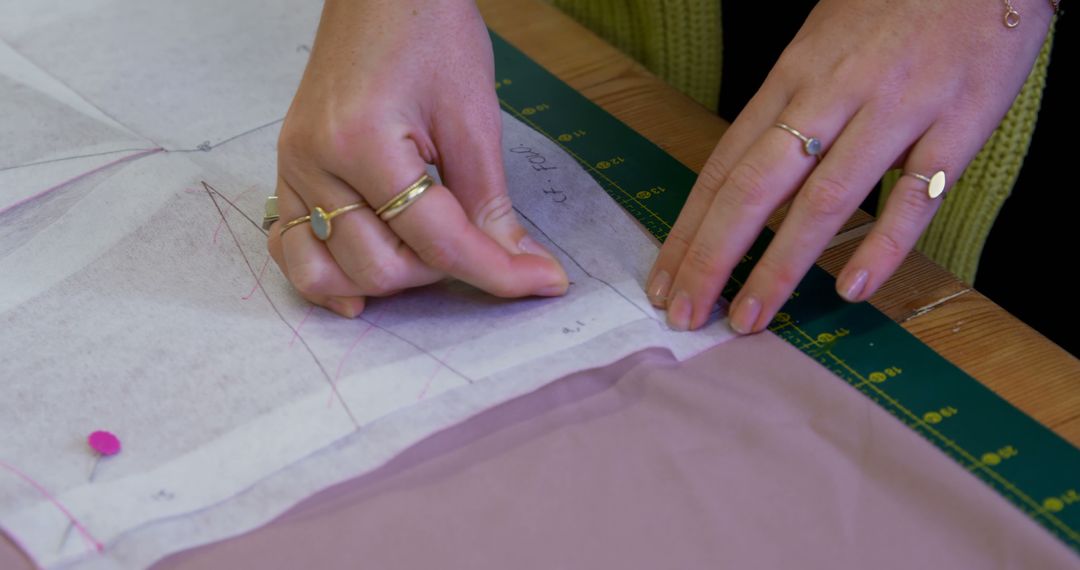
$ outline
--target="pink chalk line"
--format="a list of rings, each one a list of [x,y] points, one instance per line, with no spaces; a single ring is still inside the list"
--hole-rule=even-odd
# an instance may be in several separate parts
[[[72,515],[70,511],[43,486],[15,467],[1,460],[0,461],[0,466],[13,473],[35,488],[38,492],[55,506],[68,518],[71,523],[83,536],[87,540],[93,545],[96,551],[101,552],[104,550],[104,545],[100,542]]]
[[[343,365],[359,343],[363,340],[374,327],[374,323],[369,323],[367,327],[359,335],[340,360],[331,383],[331,393],[328,399],[327,407],[330,408],[333,403],[333,397],[337,390],[336,385],[342,371]]]
[[[78,175],[56,185],[41,191],[0,209],[0,215],[24,204],[42,197],[52,192],[85,178],[119,164],[126,162],[135,160],[142,157],[164,151],[161,147],[138,152],[121,158],[91,170]]]
[[[333,402],[333,397],[337,392],[337,381],[341,374],[344,364],[355,349],[368,334],[373,330],[387,311],[383,311],[372,321],[369,322],[367,327],[361,332],[340,360],[331,383],[331,392],[327,407],[330,408]]]
[[[225,217],[228,212],[223,210],[221,218],[218,223],[213,234],[212,239],[212,243],[216,244],[220,230],[221,230],[225,223]]]
[[[221,217],[213,234],[212,243],[216,244],[217,242],[218,236],[226,221],[226,218],[230,210],[223,210]],[[251,186],[230,200],[236,202],[245,195],[256,189],[256,186]],[[200,192],[199,190],[195,190]]]
[[[258,274],[256,277],[255,282],[251,290],[248,294],[241,297],[241,299],[246,301],[251,298],[251,297],[260,286],[261,284],[261,280],[264,275],[270,261],[270,257],[267,257]]]
[[[305,323],[315,309],[315,305],[310,305],[307,310],[304,316],[296,327],[294,328],[292,337],[290,340],[289,345],[291,348],[295,341],[299,336],[299,332],[301,328]]]
[[[435,378],[445,365],[451,355],[457,347],[457,346],[450,348],[442,358],[437,360],[435,368],[429,376],[422,391],[417,397],[417,401],[421,400],[425,397]]]

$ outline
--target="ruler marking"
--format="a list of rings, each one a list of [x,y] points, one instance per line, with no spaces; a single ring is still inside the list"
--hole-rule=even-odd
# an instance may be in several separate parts
[[[859,384],[872,390],[897,409],[905,414],[918,426],[939,439],[966,459],[970,465],[976,467],[996,480],[1017,497],[1033,508],[1034,512],[1060,528],[1073,540],[1080,541],[1080,535],[1069,526],[1044,508],[1027,494],[1010,481],[988,466],[979,461],[967,450],[929,424],[874,383],[870,382],[841,359],[830,351],[823,351],[856,378],[860,380]],[[793,328],[808,339],[814,340],[806,331],[796,325],[792,324]]]

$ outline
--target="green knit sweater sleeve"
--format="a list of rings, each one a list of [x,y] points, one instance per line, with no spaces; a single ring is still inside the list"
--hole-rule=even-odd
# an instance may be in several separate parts
[[[709,109],[715,111],[720,85],[721,51],[720,0],[548,0],[644,65],[653,72]],[[1030,143],[1042,98],[1053,35],[1051,31],[1029,77],[1008,113],[986,144],[948,194],[941,208],[917,245],[917,249],[967,282],[973,282],[984,243],[1003,204],[1011,192]],[[897,173],[885,177],[880,204],[884,205]]]
[[[1045,85],[1054,33],[1052,27],[1030,74],[1007,114],[988,140],[946,196],[942,205],[929,226],[917,242],[916,248],[969,284],[974,283],[983,247],[1001,208],[1014,187],[1033,135]],[[887,203],[888,193],[900,175],[899,171],[889,172],[883,181],[883,190],[879,203],[878,215]]]
[[[721,60],[720,0],[549,0],[556,6],[642,64],[651,71],[710,110],[715,111],[719,96]]]

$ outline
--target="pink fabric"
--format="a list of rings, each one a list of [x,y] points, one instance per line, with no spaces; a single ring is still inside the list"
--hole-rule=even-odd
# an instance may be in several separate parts
[[[157,564],[162,570],[221,567],[480,568],[1062,568],[1080,567],[1080,558],[978,480],[860,394],[771,334],[733,340],[681,365],[660,351],[638,354],[606,368],[573,375],[423,441],[382,468],[310,498],[273,523],[247,535],[173,556]],[[0,551],[0,568],[20,568],[11,552]]]

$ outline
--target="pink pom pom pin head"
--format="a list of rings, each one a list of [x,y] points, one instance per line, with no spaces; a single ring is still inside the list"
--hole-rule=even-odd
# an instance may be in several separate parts
[[[115,435],[107,431],[95,431],[88,436],[87,440],[90,447],[99,453],[104,456],[110,456],[118,454],[121,450],[121,442]]]

